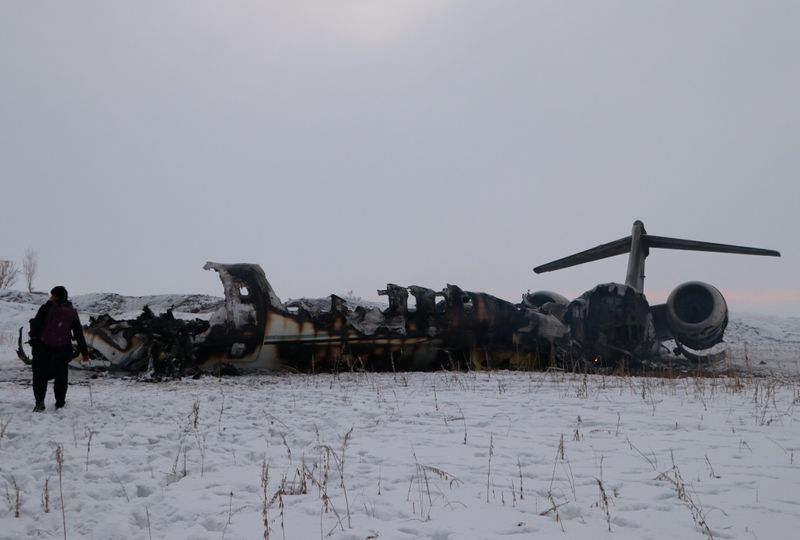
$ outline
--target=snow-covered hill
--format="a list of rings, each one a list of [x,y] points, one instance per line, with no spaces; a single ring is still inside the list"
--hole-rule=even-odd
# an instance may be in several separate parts
[[[80,313],[90,315],[109,314],[116,317],[131,312],[140,312],[147,304],[154,312],[162,312],[172,307],[176,312],[187,313],[208,313],[213,311],[223,302],[222,298],[213,296],[193,294],[181,294],[138,296],[124,296],[114,293],[93,293],[75,296],[69,298]],[[32,293],[10,290],[1,290],[0,295],[0,318],[4,319],[6,308],[14,305],[21,306],[35,314],[36,309],[48,300],[49,294],[36,292]],[[4,320],[0,324],[0,330],[7,330]]]

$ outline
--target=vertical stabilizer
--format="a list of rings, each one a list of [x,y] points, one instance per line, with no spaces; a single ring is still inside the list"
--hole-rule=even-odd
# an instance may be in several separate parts
[[[646,231],[642,222],[638,220],[634,222],[632,229],[630,249],[625,284],[640,292],[644,291],[643,288],[645,273],[645,260],[649,253],[646,240]]]

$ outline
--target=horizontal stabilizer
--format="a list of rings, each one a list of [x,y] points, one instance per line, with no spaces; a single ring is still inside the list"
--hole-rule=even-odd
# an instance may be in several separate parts
[[[628,237],[595,247],[534,268],[533,271],[537,274],[556,270],[578,265],[630,252],[631,246],[631,236]]]
[[[773,250],[707,242],[680,239],[649,235],[645,235],[643,239],[648,247],[669,249],[727,253],[780,257],[780,252]]]
[[[634,225],[632,235],[627,237],[580,252],[537,267],[533,269],[536,274],[557,270],[590,262],[630,252],[631,259],[639,265],[634,265],[633,272],[629,267],[629,273],[634,279],[627,278],[626,283],[635,283],[637,275],[643,277],[644,259],[649,253],[649,248],[657,248],[725,253],[768,256],[780,257],[780,253],[774,250],[717,243],[656,236],[647,234],[642,223],[638,220]],[[641,290],[641,283],[637,283],[636,289]],[[634,246],[634,237],[636,241]]]

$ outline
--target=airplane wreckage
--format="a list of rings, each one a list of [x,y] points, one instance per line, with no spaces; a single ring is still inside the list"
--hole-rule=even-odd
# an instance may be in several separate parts
[[[658,367],[683,357],[684,362],[710,362],[724,355],[713,348],[722,341],[729,313],[721,292],[711,285],[696,281],[684,283],[674,289],[665,304],[650,306],[643,292],[645,260],[651,248],[659,248],[773,256],[780,256],[778,251],[648,235],[641,221],[635,221],[630,236],[533,268],[539,274],[622,254],[629,253],[625,283],[600,284],[572,301],[548,290],[524,294],[521,303],[512,303],[485,293],[465,291],[449,283],[441,292],[423,287],[389,284],[377,294],[388,297],[388,308],[354,306],[335,294],[320,300],[303,299],[282,303],[259,265],[206,263],[204,269],[217,271],[224,287],[225,300],[209,319],[177,320],[170,311],[158,316],[147,308],[136,320],[115,320],[107,315],[92,319],[84,331],[93,358],[110,369],[175,375],[197,370],[286,369],[307,372],[355,370],[413,370],[489,368],[534,369],[554,366],[570,370]],[[25,361],[21,328],[18,355]],[[414,307],[409,307],[409,294],[414,298]]]

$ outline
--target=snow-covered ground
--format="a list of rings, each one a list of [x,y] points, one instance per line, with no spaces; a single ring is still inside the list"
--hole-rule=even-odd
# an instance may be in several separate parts
[[[147,384],[116,378],[89,379],[86,373],[73,374],[66,409],[55,411],[49,395],[47,412],[34,415],[27,371],[4,361],[5,374],[0,385],[0,421],[5,430],[0,443],[0,471],[8,497],[0,507],[0,538],[62,538],[61,491],[68,538],[118,539],[137,538],[262,539],[265,492],[271,538],[454,538],[500,538],[510,535],[581,538],[699,538],[708,533],[717,538],[790,538],[800,525],[800,385],[790,379],[649,379],[511,372],[252,376]],[[44,512],[42,498],[47,483],[50,512]],[[55,450],[64,452],[60,478]],[[20,491],[19,518],[15,518],[16,488]],[[261,471],[266,463],[266,489]]]
[[[798,319],[733,319],[727,336],[735,356],[747,350],[746,362],[763,376],[666,379],[566,375],[557,373],[500,372],[307,375],[263,374],[221,379],[210,377],[152,384],[118,377],[91,378],[90,372],[72,372],[67,407],[56,412],[50,387],[44,414],[34,414],[29,371],[13,354],[15,326],[25,326],[37,304],[0,299],[0,403],[0,539],[65,537],[89,539],[264,539],[264,509],[271,539],[453,539],[504,538],[511,535],[577,538],[792,538],[800,526],[800,381],[798,377]],[[63,457],[60,475],[55,453],[60,447]],[[126,300],[118,309],[133,312]]]

